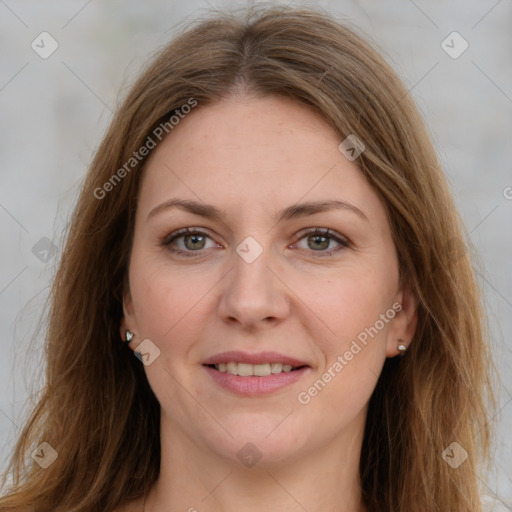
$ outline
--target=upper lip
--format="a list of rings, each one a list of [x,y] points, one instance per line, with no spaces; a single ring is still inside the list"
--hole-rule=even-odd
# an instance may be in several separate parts
[[[296,359],[286,355],[275,352],[267,351],[256,353],[250,353],[238,351],[227,351],[214,355],[203,362],[203,365],[213,365],[223,363],[233,362],[250,364],[279,363],[284,365],[287,364],[294,367],[309,366],[306,362]]]

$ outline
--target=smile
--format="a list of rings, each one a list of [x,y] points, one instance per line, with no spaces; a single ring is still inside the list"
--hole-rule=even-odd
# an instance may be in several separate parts
[[[203,367],[209,374],[215,383],[223,389],[235,394],[247,397],[254,397],[266,395],[291,385],[312,372],[312,368],[308,366],[294,367],[277,363],[252,364],[242,363],[230,362],[228,363],[223,363],[203,365]]]
[[[252,376],[264,377],[273,374],[287,373],[303,367],[301,366],[295,367],[288,364],[274,363],[252,364],[237,362],[228,362],[208,366],[212,367],[221,372],[245,377]]]

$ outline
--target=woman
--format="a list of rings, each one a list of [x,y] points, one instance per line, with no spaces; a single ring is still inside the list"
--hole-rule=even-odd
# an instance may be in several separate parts
[[[15,485],[0,501],[0,510],[126,511],[321,510],[350,512],[391,511],[481,511],[477,472],[489,456],[490,428],[487,404],[493,404],[484,318],[460,221],[429,138],[406,89],[382,58],[353,31],[314,11],[274,8],[238,16],[221,15],[191,28],[166,47],[142,74],[115,116],[85,180],[54,286],[47,338],[47,388],[16,446],[11,465]],[[33,466],[23,467],[23,455],[32,447]]]

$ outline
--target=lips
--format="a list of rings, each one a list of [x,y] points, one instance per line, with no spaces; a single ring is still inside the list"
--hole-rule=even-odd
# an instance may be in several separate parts
[[[255,365],[278,363],[285,365],[289,365],[295,368],[306,366],[310,366],[307,362],[279,353],[267,351],[256,353],[252,353],[237,351],[229,351],[214,355],[203,362],[203,365],[208,366],[217,365],[221,363],[227,364],[231,362]]]
[[[203,362],[203,366],[212,379],[223,388],[237,395],[249,397],[263,396],[294,384],[312,371],[311,366],[304,361],[279,353],[268,351],[253,353],[237,351],[229,351],[214,355]]]
[[[220,387],[236,395],[247,397],[255,397],[264,396],[278,391],[294,384],[308,375],[313,371],[311,367],[307,366],[303,366],[295,370],[262,376],[240,376],[220,371],[208,365],[204,365],[203,368],[210,376],[213,382],[217,383]]]

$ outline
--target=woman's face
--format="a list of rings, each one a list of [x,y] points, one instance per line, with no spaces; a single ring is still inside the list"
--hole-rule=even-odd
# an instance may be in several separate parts
[[[241,96],[194,109],[150,155],[140,189],[122,328],[134,331],[133,349],[144,339],[144,368],[152,388],[162,407],[162,433],[194,440],[197,449],[237,463],[244,455],[262,456],[260,464],[270,464],[361,436],[368,402],[386,358],[398,355],[397,344],[410,342],[414,327],[414,301],[399,288],[399,270],[390,227],[382,202],[356,166],[337,148],[343,140],[315,113],[301,105],[282,98]],[[279,363],[301,368],[288,372]]]

